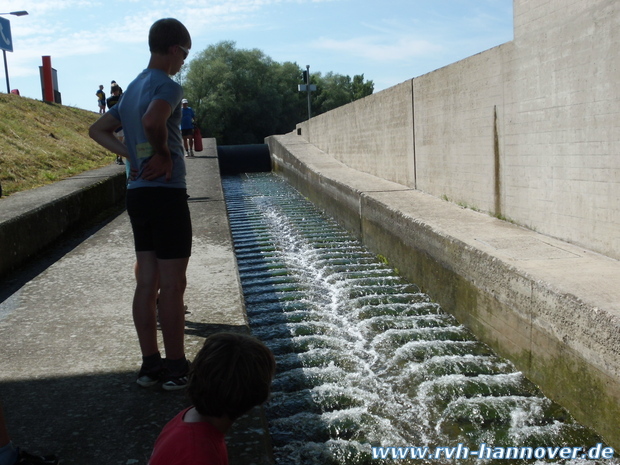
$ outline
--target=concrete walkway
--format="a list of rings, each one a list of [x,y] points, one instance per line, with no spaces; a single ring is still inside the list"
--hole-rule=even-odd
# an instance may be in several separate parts
[[[58,454],[64,464],[97,465],[146,464],[156,438],[164,424],[188,403],[183,393],[141,388],[134,383],[141,359],[131,315],[134,258],[131,229],[126,213],[122,212],[39,273],[28,269],[9,277],[18,289],[7,298],[0,304],[0,397],[14,442],[29,451]],[[249,332],[220,182],[215,141],[205,139],[205,150],[193,159],[187,159],[189,194],[194,233],[193,252],[188,271],[186,342],[188,357],[193,358],[207,335],[215,331],[227,330]],[[272,462],[262,409],[257,409],[238,423],[228,440],[232,464],[266,464]]]

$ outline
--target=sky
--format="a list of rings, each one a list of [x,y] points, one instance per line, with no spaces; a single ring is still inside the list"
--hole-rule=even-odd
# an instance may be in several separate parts
[[[174,17],[184,23],[192,36],[192,47],[187,63],[199,52],[221,41],[235,41],[237,49],[258,49],[275,62],[295,62],[303,69],[309,64],[311,74],[317,72],[354,76],[360,74],[374,83],[375,93],[507,42],[513,40],[513,0],[93,0],[0,0],[0,13],[22,10],[29,11],[27,16],[2,15],[10,24],[14,52],[6,52],[10,89],[18,89],[22,96],[43,100],[39,70],[43,56],[51,56],[63,104],[98,112],[95,93],[101,83],[109,96],[110,81],[115,80],[124,89],[148,63],[148,30],[153,22],[163,17]],[[7,92],[5,77],[0,74],[0,92]]]

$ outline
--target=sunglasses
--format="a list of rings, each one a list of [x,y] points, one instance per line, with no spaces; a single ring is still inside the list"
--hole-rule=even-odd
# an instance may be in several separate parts
[[[184,60],[188,57],[189,53],[189,50],[182,46],[178,45],[178,47],[184,54]]]

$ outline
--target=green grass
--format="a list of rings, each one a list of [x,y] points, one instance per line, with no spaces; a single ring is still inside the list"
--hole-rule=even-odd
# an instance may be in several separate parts
[[[0,94],[0,182],[4,197],[19,192],[55,182],[83,172],[113,163],[115,157],[88,137],[88,127],[99,118],[99,114],[77,108],[48,103],[11,94]]]

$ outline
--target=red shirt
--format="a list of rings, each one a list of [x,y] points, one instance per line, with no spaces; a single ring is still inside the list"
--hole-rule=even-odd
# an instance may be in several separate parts
[[[225,441],[225,435],[214,426],[206,422],[187,423],[182,419],[191,407],[182,411],[165,426],[157,439],[148,465],[228,465],[228,456]]]

